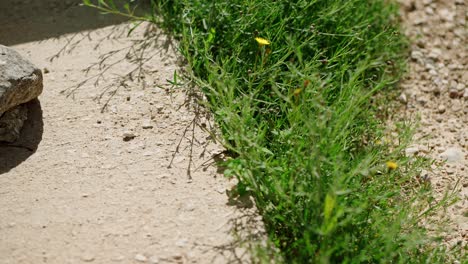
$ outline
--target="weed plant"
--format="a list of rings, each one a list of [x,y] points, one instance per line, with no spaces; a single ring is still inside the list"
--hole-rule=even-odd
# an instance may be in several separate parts
[[[411,132],[405,124],[396,127],[397,138],[387,138],[385,118],[379,118],[383,105],[373,102],[376,94],[393,90],[403,71],[407,48],[405,40],[399,33],[396,6],[382,0],[159,0],[151,2],[151,13],[145,17],[136,17],[137,20],[149,20],[159,25],[178,38],[181,52],[187,60],[189,79],[203,90],[223,135],[221,142],[235,155],[227,161],[225,175],[239,178],[238,194],[252,194],[267,228],[270,242],[280,250],[281,259],[286,263],[445,263],[450,255],[461,254],[447,251],[437,240],[430,238],[421,223],[440,204],[434,203],[429,184],[417,180],[418,169],[428,163],[424,159],[404,157],[404,150],[409,141]],[[118,13],[111,5],[112,1],[100,1],[96,4],[85,1],[88,5]],[[264,255],[262,260],[266,262],[270,256]]]

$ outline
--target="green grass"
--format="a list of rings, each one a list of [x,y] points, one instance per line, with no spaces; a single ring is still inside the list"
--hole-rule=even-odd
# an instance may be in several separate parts
[[[459,248],[449,251],[428,235],[420,221],[444,203],[434,203],[429,185],[417,180],[417,171],[429,162],[423,159],[408,159],[403,154],[411,136],[410,128],[402,123],[396,130],[398,143],[388,143],[384,111],[388,102],[377,98],[391,94],[403,71],[407,49],[406,40],[400,35],[396,7],[383,0],[295,0],[291,1],[255,0],[151,0],[151,15],[135,19],[152,21],[165,29],[179,40],[181,53],[185,56],[189,68],[186,80],[201,88],[207,98],[206,104],[214,114],[222,134],[221,143],[235,155],[226,162],[226,176],[239,178],[238,193],[252,193],[266,226],[270,242],[280,250],[280,259],[286,263],[445,263],[460,254]],[[271,45],[259,46],[254,37],[261,37],[270,41]],[[398,169],[388,169],[385,164],[388,160],[398,163]],[[267,262],[273,252],[263,248],[266,253],[260,261]],[[113,1],[99,1],[103,10],[107,10],[106,4]]]

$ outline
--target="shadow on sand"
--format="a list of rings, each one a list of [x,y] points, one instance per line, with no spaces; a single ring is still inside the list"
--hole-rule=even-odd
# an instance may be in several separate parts
[[[82,6],[82,0],[31,0],[27,1],[9,0],[0,0],[0,44],[8,46],[29,42],[59,37],[65,34],[74,33],[121,23],[128,20],[124,17],[107,14],[102,14],[98,11],[92,8]]]
[[[12,144],[0,143],[0,174],[6,173],[20,164],[35,153],[42,138],[43,128],[42,109],[39,100],[35,99],[27,103],[28,111],[28,119],[26,120],[21,132],[20,137],[16,142]]]

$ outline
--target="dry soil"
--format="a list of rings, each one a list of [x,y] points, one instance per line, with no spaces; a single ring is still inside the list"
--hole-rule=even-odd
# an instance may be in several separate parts
[[[44,91],[39,100],[29,104],[30,115],[19,142],[14,146],[0,146],[0,263],[212,263],[245,262],[250,259],[244,247],[240,245],[246,225],[259,219],[251,204],[230,202],[226,193],[235,183],[224,178],[213,162],[223,150],[211,138],[212,119],[192,102],[199,99],[197,93],[169,83],[180,66],[172,41],[150,25],[144,24],[127,37],[131,24],[115,18],[79,6],[80,1],[47,0],[43,1],[28,0],[24,1],[2,0],[0,4],[0,43],[11,46],[44,71]]]

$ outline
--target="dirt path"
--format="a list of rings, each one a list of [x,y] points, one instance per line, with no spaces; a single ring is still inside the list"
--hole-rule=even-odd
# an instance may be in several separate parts
[[[228,206],[227,190],[236,183],[224,179],[215,166],[208,166],[214,156],[222,151],[198,125],[210,128],[212,121],[186,104],[189,97],[182,89],[172,89],[168,84],[178,66],[175,52],[165,36],[161,35],[158,41],[144,42],[146,34],[158,34],[157,30],[146,31],[144,25],[127,38],[128,24],[101,28],[97,25],[90,25],[90,20],[98,21],[101,26],[115,23],[115,19],[108,20],[77,6],[80,1],[28,1],[9,5],[2,0],[1,13],[0,43],[9,45],[44,70],[44,90],[39,102],[30,103],[30,116],[17,147],[0,146],[0,257],[0,263],[206,263],[225,263],[231,261],[246,261],[248,257],[241,248],[232,232],[240,221],[255,211]],[[191,158],[191,180],[187,173]]]
[[[438,162],[432,166],[431,171],[422,171],[420,176],[421,180],[429,180],[436,191],[440,199],[447,190],[456,190],[459,201],[440,217],[439,221],[449,220],[449,228],[445,241],[450,245],[461,244],[466,247],[468,240],[468,101],[468,70],[466,18],[468,8],[466,1],[458,0],[435,1],[431,0],[399,0],[402,5],[403,21],[407,35],[412,39],[410,70],[408,76],[403,82],[402,86],[404,90],[399,99],[405,107],[398,115],[404,118],[415,120],[420,119],[421,125],[416,134],[414,146],[406,150],[408,155],[418,155],[429,156]]]

